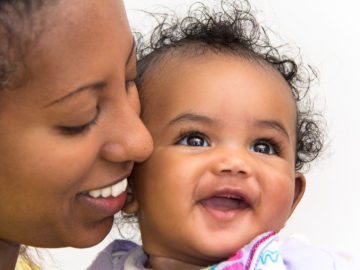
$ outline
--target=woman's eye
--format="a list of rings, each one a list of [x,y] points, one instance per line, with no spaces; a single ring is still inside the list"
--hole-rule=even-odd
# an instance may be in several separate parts
[[[176,143],[178,144],[195,147],[209,147],[210,145],[206,138],[203,135],[199,134],[188,134],[190,135],[185,135]]]
[[[63,133],[67,135],[75,135],[83,133],[87,131],[91,128],[91,126],[95,125],[97,122],[100,110],[97,107],[97,112],[94,118],[90,121],[84,124],[77,126],[61,126],[60,128]]]
[[[275,148],[275,146],[270,143],[262,141],[254,143],[251,147],[251,151],[263,154],[272,155],[278,154]]]

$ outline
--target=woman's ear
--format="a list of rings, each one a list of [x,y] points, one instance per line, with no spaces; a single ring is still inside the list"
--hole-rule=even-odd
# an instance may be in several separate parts
[[[137,200],[135,195],[131,186],[128,187],[128,188],[126,200],[124,207],[123,206],[122,211],[128,214],[135,214],[139,209],[139,204]]]
[[[305,191],[306,185],[306,179],[304,175],[298,172],[297,172],[295,176],[295,188],[293,204],[292,206],[291,213],[293,212],[298,204],[301,200]]]

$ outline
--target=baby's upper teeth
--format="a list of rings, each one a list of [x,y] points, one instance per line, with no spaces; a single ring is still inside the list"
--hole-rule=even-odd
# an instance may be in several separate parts
[[[126,190],[127,186],[127,178],[123,179],[123,180],[112,186],[100,189],[94,190],[89,191],[89,195],[92,197],[97,198],[101,196],[101,197],[106,198],[111,196],[116,197]]]

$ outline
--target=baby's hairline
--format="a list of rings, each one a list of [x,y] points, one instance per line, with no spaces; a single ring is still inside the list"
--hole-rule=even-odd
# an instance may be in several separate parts
[[[291,86],[282,75],[281,72],[264,59],[250,51],[243,49],[235,51],[231,49],[221,50],[214,50],[211,46],[202,44],[198,42],[196,43],[185,44],[185,46],[168,48],[163,51],[158,52],[154,52],[155,56],[151,53],[152,58],[145,64],[145,68],[141,66],[142,61],[143,59],[138,62],[139,66],[138,75],[136,81],[142,105],[141,117],[144,115],[144,106],[145,102],[142,100],[149,98],[142,90],[142,88],[146,88],[147,82],[155,77],[153,76],[159,76],[161,69],[168,67],[168,65],[175,61],[180,60],[197,61],[195,60],[209,59],[215,57],[233,57],[245,62],[252,64],[264,70],[274,74],[280,78],[286,85],[293,98],[295,109],[297,109],[297,100],[292,91]],[[196,49],[201,48],[201,53]]]
[[[246,1],[237,3],[233,1],[222,0],[219,8],[210,8],[203,4],[191,6],[185,16],[179,16],[175,14],[151,14],[157,19],[157,24],[149,36],[137,35],[137,53],[139,61],[138,69],[139,77],[137,81],[141,92],[141,85],[156,65],[171,51],[177,51],[180,47],[186,54],[190,53],[182,48],[196,44],[203,46],[197,46],[197,52],[212,51],[234,55],[240,55],[244,58],[251,59],[267,67],[271,67],[280,73],[289,86],[295,101],[297,110],[297,144],[296,171],[307,171],[310,167],[312,161],[316,159],[322,151],[324,142],[325,123],[322,115],[314,110],[308,93],[312,84],[318,77],[317,71],[310,65],[304,64],[299,51],[295,52],[290,44],[274,45],[268,34],[269,29],[259,24],[253,15],[250,3]]]
[[[182,60],[187,59],[191,61],[198,59],[221,56],[238,58],[242,61],[246,61],[264,69],[279,75],[289,88],[292,93],[291,86],[282,75],[283,74],[267,61],[260,56],[249,50],[242,48],[236,50],[229,48],[214,48],[213,46],[199,42],[191,42],[178,47],[174,47],[166,48],[163,50],[154,51],[142,59],[138,61],[138,75],[137,82],[140,94],[141,94],[141,90],[140,90],[142,83],[146,82],[147,78],[153,74],[157,74],[158,69],[170,62],[180,59]],[[142,67],[143,61],[148,62]],[[146,59],[149,56],[151,60]],[[294,96],[294,100],[296,104],[296,99]]]
[[[292,105],[295,112],[294,125],[294,129],[298,130],[298,114],[297,116],[298,108],[297,109],[298,103],[292,92],[291,86],[289,84],[278,70],[265,60],[255,55],[248,56],[253,52],[244,52],[244,54],[234,53],[230,50],[219,51],[207,50],[200,54],[182,53],[185,51],[189,50],[189,48],[182,50],[182,52],[177,52],[180,48],[171,48],[159,56],[154,58],[147,64],[147,68],[142,72],[140,81],[137,81],[140,99],[142,107],[140,118],[143,120],[152,114],[146,109],[146,105],[157,97],[152,94],[147,94],[147,92],[140,90],[147,88],[147,85],[153,81],[161,78],[161,69],[168,69],[170,65],[179,60],[192,62],[203,59],[210,59],[214,57],[230,57],[237,58],[241,61],[247,62],[260,68],[266,72],[272,73],[282,81],[291,95]],[[297,135],[295,131],[294,137],[295,145],[295,154],[297,150]],[[299,171],[294,164],[295,173]],[[190,44],[186,47],[192,46]]]

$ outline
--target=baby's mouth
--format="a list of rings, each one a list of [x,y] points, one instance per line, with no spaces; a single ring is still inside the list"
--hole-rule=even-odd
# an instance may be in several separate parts
[[[213,196],[209,198],[200,201],[200,202],[204,207],[213,209],[221,211],[225,211],[238,210],[244,209],[249,207],[249,205],[245,200],[245,199],[239,196],[229,195],[220,195],[218,196]]]

